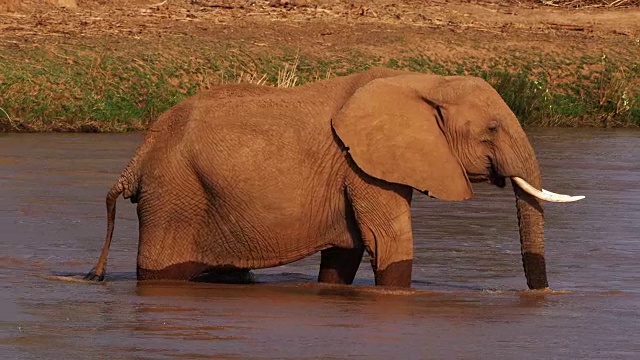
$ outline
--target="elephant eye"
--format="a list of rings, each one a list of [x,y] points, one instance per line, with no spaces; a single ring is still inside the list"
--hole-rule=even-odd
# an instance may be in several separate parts
[[[488,130],[489,132],[494,134],[498,132],[500,126],[499,126],[498,122],[492,120],[488,126]]]

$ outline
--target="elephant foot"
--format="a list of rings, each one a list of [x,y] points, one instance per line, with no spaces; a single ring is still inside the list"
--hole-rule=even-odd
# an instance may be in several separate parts
[[[393,263],[382,270],[375,272],[375,285],[397,287],[405,287],[407,288],[411,286],[412,268],[412,260],[405,260]]]
[[[100,274],[98,274],[97,275],[96,270],[94,267],[89,273],[84,276],[84,280],[91,281],[100,282],[104,280],[104,273]]]

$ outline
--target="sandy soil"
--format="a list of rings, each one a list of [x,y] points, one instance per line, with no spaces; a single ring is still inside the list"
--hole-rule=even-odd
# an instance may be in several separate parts
[[[283,47],[297,49],[311,55],[317,54],[341,56],[345,50],[362,52],[386,58],[411,53],[426,54],[434,60],[453,60],[468,57],[480,58],[531,53],[555,54],[577,58],[582,55],[603,52],[639,58],[640,50],[640,9],[633,0],[626,0],[621,7],[590,7],[578,9],[541,5],[535,1],[459,0],[408,1],[386,0],[188,0],[111,1],[67,0],[32,1],[0,0],[0,51],[43,44],[104,43],[122,37],[137,39],[141,42],[166,43],[169,48],[172,40],[196,39],[198,43],[238,42],[249,48],[278,49]]]

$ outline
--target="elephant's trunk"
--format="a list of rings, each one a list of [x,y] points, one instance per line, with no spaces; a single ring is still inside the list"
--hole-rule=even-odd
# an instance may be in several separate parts
[[[532,289],[543,289],[548,287],[544,249],[544,213],[539,199],[525,190],[532,187],[541,191],[541,176],[538,162],[533,149],[523,129],[519,128],[511,131],[509,139],[510,146],[500,154],[504,157],[498,157],[502,162],[498,163],[499,172],[504,175],[510,177],[516,199],[517,215],[520,238],[522,260],[528,287]]]
[[[546,271],[546,265],[544,253],[544,214],[539,200],[524,191],[512,180],[516,201],[518,224],[519,228],[522,260],[528,287],[531,289],[543,289],[548,287]],[[528,181],[538,188],[540,188],[540,178],[539,173]]]

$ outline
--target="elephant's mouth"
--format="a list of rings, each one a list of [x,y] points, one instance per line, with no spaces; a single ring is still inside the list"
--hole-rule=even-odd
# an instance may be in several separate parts
[[[495,185],[500,188],[504,188],[506,185],[506,178],[502,176],[496,175],[494,176],[490,176],[489,182],[494,185]]]
[[[489,183],[495,185],[500,188],[504,188],[506,185],[506,181],[505,177],[500,175],[498,172],[494,163],[490,158],[489,161],[490,165],[488,170],[489,176]]]
[[[506,178],[497,174],[493,173],[485,174],[474,174],[468,173],[468,177],[471,183],[489,183],[501,188],[506,187]]]
[[[502,188],[506,186],[506,178],[498,173],[495,165],[491,158],[488,158],[488,165],[485,173],[467,173],[469,180],[473,183],[489,183]]]

